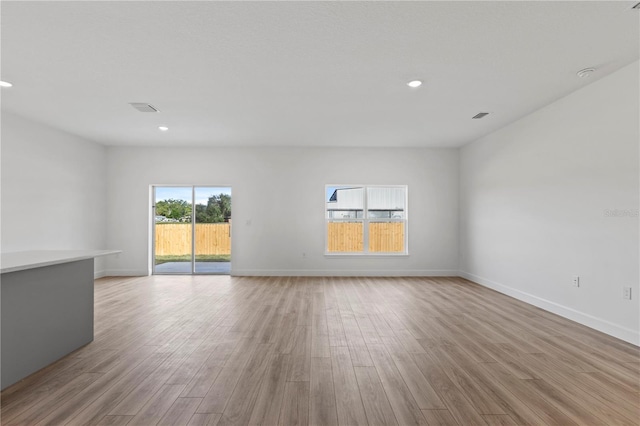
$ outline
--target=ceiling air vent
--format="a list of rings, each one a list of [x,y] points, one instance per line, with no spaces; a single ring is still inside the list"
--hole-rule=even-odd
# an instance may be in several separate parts
[[[472,117],[472,119],[480,119],[484,117],[490,113],[485,112],[481,112]]]
[[[141,112],[160,112],[158,109],[151,105],[146,103],[130,103],[131,106],[137,110]]]

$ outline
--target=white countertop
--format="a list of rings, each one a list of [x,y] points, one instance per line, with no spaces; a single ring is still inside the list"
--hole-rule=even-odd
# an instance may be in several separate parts
[[[0,273],[7,273],[70,262],[121,253],[121,250],[36,250],[32,251],[10,252],[0,254]]]

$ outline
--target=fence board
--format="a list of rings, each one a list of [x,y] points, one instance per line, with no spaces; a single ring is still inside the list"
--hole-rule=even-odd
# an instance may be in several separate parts
[[[167,224],[156,224],[156,234],[155,239],[156,255],[160,256],[169,255],[189,255],[191,251],[191,225],[182,223],[169,223]],[[230,224],[226,223],[218,223],[216,224],[196,224],[196,255],[226,255],[231,254]],[[328,252],[362,252],[364,247],[364,231],[362,222],[329,222],[328,227]],[[404,252],[404,222],[370,222],[369,227],[369,252]]]
[[[362,222],[328,222],[328,252],[362,252],[364,239]]]
[[[404,252],[404,223],[400,222],[369,222],[369,252]]]
[[[155,252],[157,256],[176,255],[187,255],[191,254],[191,245],[192,239],[191,224],[185,223],[155,224]],[[230,223],[217,223],[209,224],[195,224],[196,250],[196,255],[226,255],[231,254]]]
[[[329,222],[327,230],[328,248],[328,252],[363,252],[364,242],[364,228],[362,222]],[[404,252],[404,222],[369,222],[369,252]]]

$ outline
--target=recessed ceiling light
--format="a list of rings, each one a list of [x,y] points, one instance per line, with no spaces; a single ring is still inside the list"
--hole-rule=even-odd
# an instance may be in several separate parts
[[[157,128],[161,131],[165,132],[169,130],[169,128],[165,126],[160,126]]]
[[[0,87],[4,87],[9,88],[7,87],[12,87],[12,84],[8,82],[4,81],[0,81]]]
[[[577,76],[581,78],[585,78],[590,76],[594,71],[595,73],[595,68],[586,68],[577,72]]]
[[[412,88],[416,88],[422,85],[422,81],[418,80],[415,80],[408,82],[407,85]]]

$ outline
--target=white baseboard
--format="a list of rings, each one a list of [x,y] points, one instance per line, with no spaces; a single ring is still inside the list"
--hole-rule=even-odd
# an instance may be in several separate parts
[[[324,276],[328,277],[351,276],[378,277],[435,276],[458,276],[458,270],[374,270],[370,269],[358,270],[328,270],[324,269],[318,270],[293,270],[245,269],[237,270],[232,268],[231,276]]]
[[[563,317],[635,345],[640,347],[640,334],[636,331],[588,314],[513,288],[464,271],[459,271],[459,276],[491,289]]]
[[[94,271],[94,279],[98,279],[107,276],[105,271],[103,270],[101,271]]]

